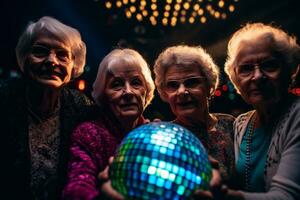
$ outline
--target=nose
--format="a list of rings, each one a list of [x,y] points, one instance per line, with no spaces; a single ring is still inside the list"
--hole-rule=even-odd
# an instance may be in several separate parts
[[[133,93],[131,85],[129,83],[125,83],[125,85],[123,89],[123,93],[128,94],[132,94]]]
[[[177,93],[180,94],[184,94],[186,90],[186,88],[182,82],[177,90]]]
[[[256,80],[262,78],[264,75],[260,69],[261,68],[257,65],[255,65],[252,77],[253,80]]]
[[[47,63],[53,66],[56,65],[60,64],[59,63],[57,58],[55,54],[56,53],[51,52],[51,54],[50,52],[46,59],[46,63]]]

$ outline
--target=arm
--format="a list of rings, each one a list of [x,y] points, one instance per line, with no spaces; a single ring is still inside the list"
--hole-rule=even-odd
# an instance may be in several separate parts
[[[100,169],[99,168],[102,163],[100,159],[97,159],[96,152],[102,152],[97,130],[93,127],[92,123],[87,123],[82,124],[74,130],[71,138],[70,151],[70,158],[68,166],[67,184],[63,191],[63,199],[83,199],[87,200],[96,198],[99,193],[97,186],[97,176]]]
[[[277,141],[275,138],[274,142],[278,144],[273,148],[275,152],[279,150],[281,153],[278,157],[278,168],[271,168],[272,166],[277,164],[275,160],[268,161],[271,166],[270,169],[267,170],[271,175],[270,189],[265,193],[248,193],[244,192],[243,194],[246,200],[294,200],[299,199],[300,195],[300,156],[300,109],[298,105],[298,109],[294,109],[294,111],[290,113],[286,122],[282,126],[278,126],[279,132],[279,136]]]

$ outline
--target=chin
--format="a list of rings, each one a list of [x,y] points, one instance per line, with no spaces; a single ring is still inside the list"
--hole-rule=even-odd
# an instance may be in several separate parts
[[[194,117],[196,113],[194,109],[183,109],[185,110],[180,110],[177,112],[179,116],[181,116],[185,118],[189,118]]]
[[[136,111],[124,111],[122,112],[121,113],[122,118],[123,117],[130,118],[137,118],[142,114],[140,112]]]
[[[38,79],[37,82],[46,87],[55,88],[59,88],[63,86],[64,82],[61,81],[56,79]]]

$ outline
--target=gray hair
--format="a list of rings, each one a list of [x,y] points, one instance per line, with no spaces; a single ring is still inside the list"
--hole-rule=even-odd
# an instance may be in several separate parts
[[[99,66],[97,75],[96,79],[93,84],[92,96],[97,104],[101,106],[102,104],[105,86],[107,79],[108,74],[112,72],[112,68],[116,65],[120,63],[124,63],[129,66],[135,66],[141,69],[142,74],[146,85],[146,99],[145,103],[144,108],[149,105],[152,100],[154,96],[154,91],[155,87],[154,82],[151,75],[151,72],[147,63],[141,55],[135,50],[126,48],[127,49],[116,49],[112,50],[109,54],[104,57]]]
[[[24,65],[31,48],[38,35],[45,32],[50,34],[59,40],[63,42],[71,48],[71,52],[74,57],[74,65],[72,77],[77,77],[83,73],[85,63],[86,59],[86,44],[82,41],[80,33],[75,29],[62,23],[54,18],[47,16],[41,18],[36,22],[30,22],[26,29],[20,37],[18,43],[16,47],[16,55],[18,64],[22,72],[24,72]]]
[[[227,58],[224,69],[226,73],[229,77],[238,92],[239,91],[236,85],[236,77],[233,69],[237,66],[236,60],[239,53],[241,49],[241,44],[246,41],[258,43],[265,42],[263,41],[269,42],[274,53],[279,54],[283,58],[285,63],[290,71],[291,72],[296,69],[299,63],[300,59],[300,48],[296,41],[295,37],[290,35],[279,28],[270,25],[266,25],[262,23],[249,23],[234,33],[229,41],[227,49]]]
[[[154,68],[155,78],[155,83],[159,93],[162,100],[166,101],[166,97],[163,88],[165,81],[165,75],[167,71],[170,66],[175,65],[183,67],[192,64],[199,68],[207,80],[207,84],[209,92],[208,97],[213,96],[219,82],[219,69],[215,63],[210,55],[200,46],[195,46],[180,45],[176,46],[170,47],[161,52],[155,62]]]

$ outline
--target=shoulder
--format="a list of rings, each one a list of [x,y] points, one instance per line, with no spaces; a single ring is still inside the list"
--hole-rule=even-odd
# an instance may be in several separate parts
[[[211,115],[216,118],[217,122],[216,128],[218,129],[222,129],[227,131],[230,132],[232,131],[233,123],[235,119],[232,115],[223,113],[212,113]]]
[[[300,135],[300,97],[296,97],[294,98],[293,98],[287,110],[283,115],[280,121],[277,126],[277,131],[280,131],[286,133],[286,134],[290,132],[293,134],[290,134],[294,136],[296,135]],[[295,133],[295,130],[299,130],[297,131]],[[297,133],[299,134],[294,134]]]
[[[217,121],[223,121],[228,122],[230,123],[231,122],[232,124],[235,119],[235,117],[229,114],[221,113],[213,113],[211,114],[219,120]]]
[[[100,121],[93,120],[89,121],[86,121],[79,124],[74,130],[77,134],[92,134],[100,131],[101,130],[106,130],[106,129],[105,125]]]
[[[108,130],[103,123],[100,122],[95,120],[91,120],[93,121],[88,121],[80,123],[74,130],[71,137],[71,140],[76,141],[87,142],[91,142],[96,140],[103,135],[108,134]]]
[[[83,93],[77,90],[68,88],[69,87],[65,87],[63,90],[63,99],[66,101],[70,101],[70,100],[77,105],[94,105],[93,101]]]
[[[256,111],[252,110],[251,111],[244,113],[240,114],[235,120],[234,125],[237,126],[241,125],[242,124],[251,117],[251,115]]]

